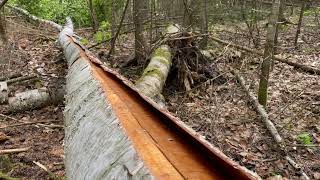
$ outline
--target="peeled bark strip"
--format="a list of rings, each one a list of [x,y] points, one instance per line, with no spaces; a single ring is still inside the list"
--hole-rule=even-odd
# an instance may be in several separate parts
[[[3,104],[8,102],[8,87],[6,82],[0,82],[0,104]]]
[[[72,40],[73,30],[72,21],[68,19],[67,24],[60,34],[59,41],[64,50],[65,56],[68,62],[69,68],[66,80],[66,105],[64,114],[65,118],[65,157],[66,177],[71,180],[86,179],[153,179],[149,172],[137,153],[131,142],[120,125],[120,121],[116,115],[110,103],[106,98],[103,90],[99,81],[93,76],[91,67],[89,61],[85,55],[81,54],[80,47]]]

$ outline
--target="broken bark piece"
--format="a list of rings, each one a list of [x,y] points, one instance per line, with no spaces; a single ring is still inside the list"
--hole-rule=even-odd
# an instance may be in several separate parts
[[[4,104],[8,102],[8,92],[9,94],[8,90],[8,87],[6,82],[0,82],[0,104]]]
[[[62,89],[55,92],[50,92],[47,90],[36,89],[34,90],[28,91],[16,94],[15,97],[9,98],[9,112],[14,113],[12,112],[17,112],[34,109],[44,107],[51,104],[56,104],[62,101],[63,101],[64,94],[64,90]]]

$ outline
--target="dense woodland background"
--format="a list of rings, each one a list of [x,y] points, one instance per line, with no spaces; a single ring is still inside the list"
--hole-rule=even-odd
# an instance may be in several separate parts
[[[56,22],[61,25],[65,23],[65,18],[69,16],[74,23],[79,41],[108,65],[121,73],[134,83],[139,84],[143,77],[151,74],[146,67],[153,58],[162,55],[161,45],[167,44],[170,48],[170,57],[172,64],[164,76],[160,75],[163,82],[155,100],[163,103],[168,109],[234,160],[265,178],[276,179],[320,179],[320,52],[320,2],[313,0],[165,0],[9,0],[1,11],[0,33],[1,37],[1,78],[25,68],[22,74],[35,81],[13,87],[10,94],[45,87],[53,91],[61,87],[66,70],[61,51],[55,43],[56,33],[39,22],[33,21],[18,13],[11,7],[19,7],[38,17]],[[21,166],[17,170],[7,171],[11,176],[36,179],[49,178],[44,172],[31,177],[29,172],[39,171],[29,158],[14,155],[13,163],[20,162],[22,158],[27,167]],[[57,119],[62,119],[62,105],[46,107],[37,111],[28,111],[11,115],[15,120],[26,117],[31,121],[36,118],[45,119],[44,112]],[[56,176],[63,177],[63,168],[57,169],[54,160],[61,160],[61,156],[50,159],[50,155],[38,160],[47,165]],[[4,135],[11,133],[15,140],[10,144],[4,143],[1,147],[8,148],[20,142],[22,130],[5,130]],[[42,141],[44,145],[49,138],[58,137],[62,140],[52,145],[61,153],[63,131],[58,130]],[[168,33],[169,25],[177,26],[178,32]],[[34,134],[34,129],[26,129],[30,134]],[[30,157],[38,156],[35,151]],[[30,139],[27,143],[35,143]]]

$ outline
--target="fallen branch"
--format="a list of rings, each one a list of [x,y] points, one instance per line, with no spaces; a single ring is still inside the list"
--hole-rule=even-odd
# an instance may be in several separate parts
[[[311,74],[315,74],[320,75],[320,69],[312,67],[306,65],[293,62],[290,61],[286,59],[278,57],[279,56],[274,56],[274,59],[280,62],[285,63],[296,68],[298,68],[302,70]],[[264,53],[257,50],[252,49],[242,46],[238,45],[225,41],[224,41],[220,39],[215,37],[209,36],[211,39],[219,43],[226,45],[242,50],[263,56],[264,54]]]
[[[13,10],[28,17],[30,19],[39,23],[47,24],[55,28],[60,31],[62,30],[62,26],[52,21],[47,20],[39,18],[38,17],[31,14],[27,11],[23,9],[16,7],[8,5],[5,7],[8,7]]]
[[[18,82],[20,82],[32,79],[36,79],[38,77],[34,75],[32,76],[19,77],[12,79],[6,81],[8,85]]]
[[[58,120],[54,120],[50,121],[43,121],[29,122],[20,123],[4,126],[0,127],[0,129],[2,129],[14,127],[23,126],[36,124],[43,123],[48,123],[57,122],[61,122]]]
[[[285,149],[284,150],[285,145],[282,138],[278,132],[272,121],[270,121],[267,113],[263,106],[259,104],[258,100],[256,98],[253,93],[249,91],[249,89],[245,84],[245,80],[239,74],[236,70],[232,70],[232,72],[238,81],[243,90],[245,91],[254,107],[256,111],[260,116],[263,122],[264,123],[271,134],[273,138],[276,142],[281,151],[286,154],[285,157],[285,158],[296,170],[300,172],[303,177],[308,180],[310,179],[297,163],[295,163],[293,159],[289,156]]]
[[[28,147],[24,148],[20,148],[12,149],[8,149],[0,150],[0,155],[6,154],[10,154],[24,152],[28,151],[30,148],[31,147]]]
[[[21,77],[23,75],[20,73],[16,73],[11,75],[10,75],[6,77],[2,77],[1,76],[0,81],[4,81],[15,78]]]

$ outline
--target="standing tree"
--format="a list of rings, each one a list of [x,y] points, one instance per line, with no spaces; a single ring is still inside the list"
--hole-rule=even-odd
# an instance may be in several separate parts
[[[207,34],[208,32],[208,5],[207,0],[202,0],[202,4],[201,21],[201,32],[202,34]],[[208,41],[208,37],[209,36],[205,35],[202,40],[201,39],[200,46],[201,48],[205,48],[207,45]]]
[[[2,15],[1,11],[3,6],[9,1],[7,0],[3,0],[0,4],[0,35],[1,39],[5,44],[7,41],[5,26],[5,16],[2,16]]]
[[[259,86],[258,97],[259,103],[265,107],[267,103],[268,83],[270,72],[271,65],[272,65],[275,52],[278,33],[278,22],[281,9],[281,4],[283,0],[276,0],[273,2],[271,14],[269,18],[266,41],[264,53],[264,59],[261,68],[260,81]]]
[[[92,27],[95,33],[96,31],[97,33],[97,31],[99,27],[96,13],[95,9],[94,9],[92,0],[88,0],[88,3],[90,14],[92,21]]]
[[[304,12],[306,5],[305,7],[306,2],[303,0],[301,3],[301,8],[300,13],[299,20],[296,33],[295,38],[294,46],[297,47],[298,41],[299,36],[301,32],[301,28],[303,17]]]
[[[133,17],[135,28],[135,57],[138,64],[144,64],[146,59],[147,49],[147,47],[145,39],[143,33],[144,30],[143,25],[143,19],[145,15],[144,13],[145,11],[144,0],[133,0],[133,13],[134,13]]]

